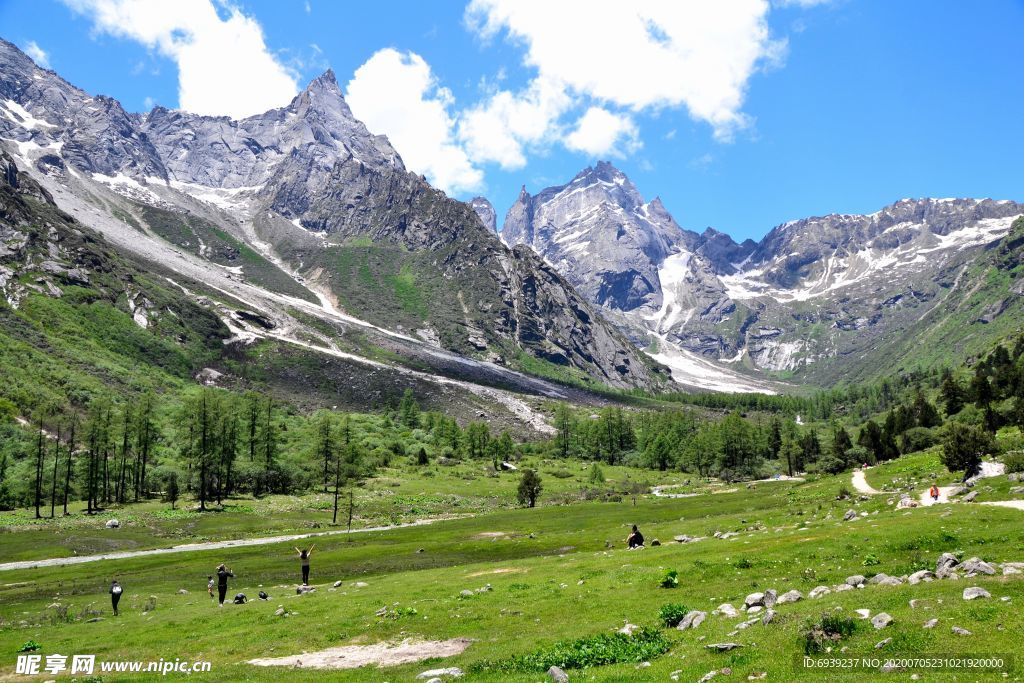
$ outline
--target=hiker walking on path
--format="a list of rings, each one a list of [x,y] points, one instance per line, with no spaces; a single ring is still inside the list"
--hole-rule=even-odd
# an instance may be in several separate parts
[[[218,583],[218,594],[219,606],[223,607],[228,587],[228,577],[234,577],[233,572],[222,563],[217,568],[216,572]]]
[[[637,525],[634,524],[630,533],[626,540],[628,548],[631,550],[644,547],[644,537],[638,529]]]
[[[118,605],[124,590],[117,580],[113,580],[111,586],[110,591],[113,612],[114,616],[119,616]]]
[[[302,585],[308,585],[310,566],[310,556],[315,546],[315,544],[306,549],[300,549],[296,546],[295,550],[299,556],[301,564],[302,580]]]
[[[932,503],[937,503],[939,499],[940,495],[940,491],[936,484],[932,484],[929,490],[929,494],[934,502]]]

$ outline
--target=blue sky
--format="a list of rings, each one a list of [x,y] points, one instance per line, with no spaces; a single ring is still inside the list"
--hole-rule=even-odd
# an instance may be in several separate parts
[[[1024,32],[1024,2],[1007,0],[981,2],[824,0],[639,3],[562,3],[497,0],[351,3],[322,0],[253,1],[177,0],[157,10],[135,0],[3,0],[0,4],[0,33],[91,94],[110,94],[134,112],[155,104],[236,116],[286,104],[293,93],[331,66],[355,111],[374,131],[387,134],[410,166],[461,199],[483,193],[495,204],[500,220],[524,184],[530,192],[565,182],[595,160],[608,158],[631,177],[647,200],[658,195],[682,226],[698,230],[711,225],[738,238],[759,237],[780,222],[809,215],[870,212],[905,196],[1024,198],[1024,72],[1018,39]]]

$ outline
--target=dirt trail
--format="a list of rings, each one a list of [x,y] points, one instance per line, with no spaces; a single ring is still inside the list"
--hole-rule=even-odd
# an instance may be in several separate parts
[[[922,492],[919,497],[919,505],[926,506],[956,502],[950,499],[950,494],[961,486],[955,485],[939,487],[939,500],[933,500],[929,494],[928,490]],[[1005,464],[993,461],[983,461],[978,474],[973,477],[975,481],[986,478],[996,477],[1005,474]],[[1024,509],[1024,501],[996,501],[983,504],[995,505],[1019,509]]]
[[[170,547],[132,551],[121,551],[92,555],[11,562],[0,564],[0,571],[5,571],[69,565],[115,559],[125,559],[144,556],[170,554],[274,544],[310,538],[356,533],[378,532],[426,525],[459,517],[444,517],[418,520],[410,523],[395,525],[359,528],[350,530],[338,530],[287,535],[183,544]]]
[[[651,492],[655,497],[670,498],[689,498],[708,494],[708,492],[676,493],[669,493],[665,490],[675,488],[687,486],[687,484],[671,484],[652,487]],[[796,476],[780,475],[780,476],[771,478],[755,480],[745,483],[760,483],[786,481],[804,481],[803,477]],[[709,493],[723,493],[734,492],[739,489],[732,488],[723,490],[713,490]]]
[[[248,663],[259,666],[284,666],[292,668],[335,669],[353,669],[370,665],[381,667],[419,662],[429,659],[455,656],[465,651],[473,641],[465,638],[455,638],[444,641],[424,641],[407,639],[398,644],[385,642],[368,645],[350,645],[331,648],[320,651],[281,657],[252,659]]]
[[[853,472],[852,481],[852,487],[859,493],[870,495],[875,495],[882,494],[883,492],[873,488],[867,482],[864,471],[863,469],[857,469]]]

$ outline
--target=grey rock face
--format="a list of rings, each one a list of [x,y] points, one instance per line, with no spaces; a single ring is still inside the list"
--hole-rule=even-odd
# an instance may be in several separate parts
[[[38,68],[14,45],[0,40],[0,136],[12,141],[26,162],[60,176],[71,187],[70,175],[98,182],[131,199],[183,213],[195,210],[252,227],[233,231],[259,251],[258,239],[265,240],[295,272],[331,291],[342,277],[332,270],[338,259],[326,242],[330,238],[337,249],[355,239],[417,255],[422,279],[443,281],[451,300],[430,299],[423,325],[459,329],[441,336],[440,343],[455,351],[491,359],[523,352],[585,373],[617,387],[660,385],[663,372],[535,255],[510,252],[470,207],[429,186],[423,178],[408,171],[386,137],[373,135],[352,114],[331,71],[316,79],[287,106],[239,121],[158,108],[143,115],[129,114],[111,98],[89,96],[50,71]],[[258,233],[272,222],[295,225],[291,233]],[[375,323],[388,328],[391,322],[382,306]],[[451,310],[464,310],[464,320],[451,322]]]
[[[886,353],[879,340],[890,337],[944,301],[952,284],[951,273],[1007,233],[1014,218],[1024,214],[1024,205],[1009,201],[962,199],[904,199],[869,215],[831,215],[792,221],[774,228],[760,243],[737,243],[727,235],[709,228],[702,235],[680,228],[657,199],[645,205],[634,185],[608,163],[584,170],[566,185],[550,187],[532,196],[524,189],[506,217],[502,238],[509,244],[528,244],[567,277],[587,299],[604,307],[633,339],[654,337],[711,360],[746,361],[756,369],[800,372],[810,377],[837,378],[833,367],[870,363],[869,356]],[[1016,298],[1008,295],[979,313],[978,324],[991,322],[1011,309]],[[831,331],[828,335],[810,334],[823,326]]]
[[[497,231],[497,216],[496,211],[490,201],[486,197],[478,196],[470,200],[469,204],[481,221],[490,231]]]
[[[532,197],[523,189],[516,203],[507,213],[501,236],[507,245],[526,244],[564,273],[588,300],[615,310],[630,311],[643,305],[660,303],[658,266],[683,236],[683,232],[657,199],[646,204],[634,185],[623,173],[607,162],[599,162],[596,167],[585,169],[566,185],[548,188]]]

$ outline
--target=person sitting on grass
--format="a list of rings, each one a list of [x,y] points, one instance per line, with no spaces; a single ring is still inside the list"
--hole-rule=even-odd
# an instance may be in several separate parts
[[[310,566],[310,556],[315,546],[315,544],[306,549],[300,549],[296,546],[295,551],[298,553],[301,564],[302,580],[302,585],[308,585]]]
[[[638,529],[637,525],[634,524],[630,533],[626,540],[628,548],[630,550],[644,547],[644,537]]]

